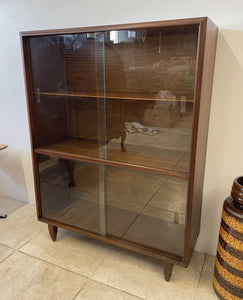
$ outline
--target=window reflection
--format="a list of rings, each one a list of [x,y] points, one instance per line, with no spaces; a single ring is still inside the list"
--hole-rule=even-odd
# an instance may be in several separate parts
[[[113,42],[114,44],[125,43],[131,43],[135,41],[140,41],[144,42],[145,40],[146,35],[146,31],[138,31],[124,30],[122,31],[110,31],[110,33],[109,40]]]

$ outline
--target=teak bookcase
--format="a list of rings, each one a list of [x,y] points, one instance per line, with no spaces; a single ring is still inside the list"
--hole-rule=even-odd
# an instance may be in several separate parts
[[[163,260],[165,279],[169,281],[174,264],[188,266],[200,228],[200,218],[209,115],[217,35],[217,28],[207,17],[179,20],[83,28],[26,32],[21,33],[23,52],[35,185],[38,220],[47,223],[52,240],[56,239],[58,226],[122,247]]]

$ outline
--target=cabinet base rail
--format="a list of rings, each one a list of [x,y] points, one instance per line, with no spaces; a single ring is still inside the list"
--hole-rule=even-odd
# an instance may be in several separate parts
[[[166,281],[170,281],[171,276],[172,274],[174,264],[166,262],[164,260],[163,265],[163,269],[164,277]],[[48,224],[48,228],[50,236],[52,240],[52,241],[56,241],[58,229],[58,227],[53,225]]]

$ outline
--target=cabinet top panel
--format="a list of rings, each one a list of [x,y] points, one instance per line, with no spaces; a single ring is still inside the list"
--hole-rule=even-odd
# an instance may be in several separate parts
[[[21,37],[28,36],[45,35],[60,34],[79,33],[86,32],[90,32],[116,30],[140,29],[145,28],[168,27],[173,26],[194,25],[198,25],[202,23],[203,22],[208,22],[206,21],[210,19],[207,17],[201,17],[197,18],[192,18],[180,19],[168,20],[148,22],[133,23],[125,24],[107,25],[87,27],[70,28],[58,29],[44,30],[28,31],[20,32]]]

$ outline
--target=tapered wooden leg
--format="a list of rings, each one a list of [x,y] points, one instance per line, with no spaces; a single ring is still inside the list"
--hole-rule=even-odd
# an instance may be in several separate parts
[[[50,236],[52,240],[52,241],[56,241],[57,234],[58,228],[58,227],[48,224],[48,228]]]
[[[170,280],[173,268],[173,264],[165,262],[163,263],[163,267],[164,277],[166,281],[169,281]]]

